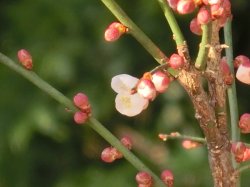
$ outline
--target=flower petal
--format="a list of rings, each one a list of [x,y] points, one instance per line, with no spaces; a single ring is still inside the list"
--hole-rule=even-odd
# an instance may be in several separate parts
[[[135,77],[131,76],[127,74],[119,74],[121,75],[117,75],[112,78],[111,83],[111,88],[117,93],[125,93],[129,94],[132,88],[134,88],[137,83],[140,80]]]
[[[138,94],[132,94],[134,95],[128,94],[121,94],[119,93],[116,97],[115,101],[116,105],[116,109],[122,114],[128,116],[133,116],[137,115],[143,111],[147,106],[148,105],[148,101],[149,100],[145,99]]]

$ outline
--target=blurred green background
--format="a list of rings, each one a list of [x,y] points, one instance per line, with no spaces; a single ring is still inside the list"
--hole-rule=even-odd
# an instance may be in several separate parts
[[[106,43],[103,38],[103,33],[108,24],[116,19],[99,0],[63,0],[58,2],[49,0],[0,0],[0,48],[3,53],[16,60],[16,52],[22,48],[28,49],[32,54],[36,73],[70,98],[77,92],[82,91],[89,96],[93,110],[93,115],[97,118],[118,137],[127,134],[135,141],[134,152],[146,163],[158,173],[163,169],[168,168],[172,170],[175,176],[175,187],[212,187],[211,175],[208,168],[207,153],[205,147],[187,151],[183,149],[180,141],[174,141],[162,142],[157,138],[158,133],[168,133],[175,131],[191,135],[203,136],[195,120],[192,105],[183,89],[176,82],[172,83],[167,93],[159,96],[150,105],[147,110],[137,117],[129,118],[121,115],[115,110],[114,103],[115,93],[111,90],[110,81],[114,75],[125,73],[139,77],[145,72],[157,65],[152,57],[130,36],[125,36],[115,43]],[[103,163],[100,159],[100,153],[106,147],[110,145],[87,126],[82,128],[74,124],[71,113],[65,112],[65,108],[20,76],[1,64],[0,69],[0,187],[131,187],[136,186],[134,177],[137,172],[126,160],[119,160],[112,164]],[[134,1],[118,0],[120,4],[128,14],[168,56],[175,51],[175,47],[170,30],[156,1],[138,0]],[[233,1],[233,12],[234,16],[233,31],[235,55],[242,54],[250,56],[250,24],[249,15],[250,1],[244,0]],[[194,15],[187,16],[177,16],[189,44],[193,58],[196,54],[200,38],[192,34],[189,30],[189,22]],[[250,87],[237,82],[240,114],[246,112],[250,112]],[[242,175],[242,187],[249,186],[250,170]],[[244,135],[245,141],[250,140],[249,135]]]

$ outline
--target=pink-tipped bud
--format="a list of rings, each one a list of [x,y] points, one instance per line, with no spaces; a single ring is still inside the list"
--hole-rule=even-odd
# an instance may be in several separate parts
[[[239,122],[239,127],[241,131],[241,133],[250,133],[250,113],[243,113],[245,114],[241,115]]]
[[[130,137],[126,136],[125,136],[120,140],[123,145],[128,149],[131,150],[132,148],[132,141]]]
[[[236,77],[240,82],[250,85],[250,63],[246,63],[239,65],[239,66],[236,73]]]
[[[201,35],[202,34],[202,30],[200,22],[199,24],[197,18],[195,18],[191,20],[190,24],[190,28],[191,32],[197,35]]]
[[[101,154],[101,158],[104,162],[109,163],[111,163],[117,159],[120,158],[120,154],[116,148],[112,147],[108,147],[104,149]]]
[[[151,75],[148,71],[147,73],[144,73],[143,77],[140,79],[138,83],[136,89],[137,87],[137,93],[139,94],[146,99],[151,100],[151,101],[155,99],[156,95],[156,90],[154,85],[152,81],[151,80]]]
[[[168,3],[171,8],[176,11],[177,9],[177,5],[180,0],[167,0]]]
[[[187,14],[192,13],[195,9],[195,4],[193,0],[180,0],[177,5],[177,10],[179,14]]]
[[[249,64],[250,62],[250,60],[247,56],[243,55],[237,55],[239,56],[235,57],[234,62],[234,67],[237,68],[242,64]]]
[[[242,162],[249,161],[250,159],[250,148],[247,148],[244,153],[244,158],[243,156]]]
[[[161,177],[162,181],[169,187],[173,187],[174,182],[174,178],[173,173],[169,170],[164,170],[163,172],[162,170]]]
[[[201,144],[197,142],[189,140],[185,140],[183,141],[182,142],[182,147],[185,149],[193,149],[199,147]]]
[[[106,41],[111,42],[115,41],[120,38],[121,35],[127,32],[127,27],[122,24],[118,22],[114,22],[110,24],[109,27],[105,30],[104,37]]]
[[[88,97],[83,93],[79,93],[74,96],[73,101],[75,105],[76,106],[83,112],[87,114],[89,117],[91,114],[91,107],[89,103]]]
[[[244,158],[244,152],[245,152],[247,148],[245,144],[242,142],[234,142],[236,143],[232,143],[232,145],[231,150],[234,155],[236,162],[242,162],[242,161]]]
[[[138,184],[148,185],[152,185],[153,181],[152,177],[146,172],[142,171],[142,172],[137,173],[136,178],[135,178]]]
[[[173,53],[175,54],[172,54],[169,60],[169,64],[171,68],[175,69],[179,69],[183,67],[184,65],[184,61],[183,57],[180,56],[180,55]]]
[[[24,49],[22,49],[18,51],[17,55],[18,59],[22,65],[24,67],[29,70],[31,70],[33,66],[32,57],[28,51]]]
[[[220,62],[220,69],[222,73],[224,83],[228,85],[231,85],[233,82],[234,78],[232,74],[229,66],[227,62],[226,57],[223,57]]]
[[[201,7],[197,15],[197,19],[198,23],[203,24],[208,24],[211,20],[211,15],[209,11],[207,10],[205,6]]]
[[[74,114],[74,119],[75,123],[79,124],[83,124],[84,123],[88,120],[89,117],[86,113],[79,111]]]
[[[165,92],[168,87],[170,83],[170,78],[166,75],[167,74],[162,72],[162,71],[159,71],[155,72],[152,76],[152,81],[155,87],[156,91],[159,91],[157,92],[161,93]]]

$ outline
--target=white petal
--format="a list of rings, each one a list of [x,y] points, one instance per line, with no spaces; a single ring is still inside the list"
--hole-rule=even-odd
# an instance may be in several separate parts
[[[116,105],[116,109],[122,114],[128,116],[133,116],[137,115],[143,111],[147,106],[148,105],[148,101],[149,100],[145,99],[138,94],[132,94],[134,95],[126,94],[118,94],[116,97],[115,101]]]
[[[130,93],[131,89],[135,87],[135,86],[139,80],[135,77],[131,76],[127,74],[119,74],[121,75],[117,75],[112,78],[111,82],[111,86],[113,90],[117,93]]]
[[[250,84],[250,64],[249,66],[245,66],[241,64],[238,68],[236,74],[236,78],[240,81],[246,84]]]

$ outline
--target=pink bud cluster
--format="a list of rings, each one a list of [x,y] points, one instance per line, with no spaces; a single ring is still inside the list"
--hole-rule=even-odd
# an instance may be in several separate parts
[[[151,101],[154,100],[157,94],[157,93],[161,93],[165,92],[169,85],[171,81],[169,76],[165,73],[159,70],[152,74],[149,72],[144,73],[143,77],[141,78],[136,86],[136,92],[142,96],[143,97]]]
[[[79,93],[75,95],[73,99],[74,105],[79,108],[79,111],[75,112],[74,117],[74,121],[78,124],[82,124],[86,122],[91,115],[91,107],[87,96],[83,93]]]
[[[237,143],[232,143],[232,145],[231,150],[234,155],[235,161],[239,163],[244,162],[250,160],[250,148],[246,146],[243,142],[235,142]]]
[[[28,51],[24,49],[22,49],[18,51],[17,56],[19,61],[22,65],[22,66],[28,70],[31,70],[33,66],[32,57]]]
[[[250,113],[243,113],[245,114],[241,115],[239,122],[239,127],[241,131],[241,133],[246,133],[244,134],[249,133],[250,133]]]
[[[102,151],[101,156],[102,161],[106,162],[107,163],[111,163],[116,160],[119,159],[121,159],[123,156],[121,152],[114,147],[111,146],[106,148]],[[132,142],[130,138],[126,136],[124,137],[120,140],[123,145],[128,149],[131,150],[132,148]]]
[[[237,69],[238,67],[236,74],[236,78],[240,81],[246,84],[249,84],[250,86],[250,60],[247,56],[241,55],[240,55],[236,57],[234,61],[234,65]]]
[[[190,29],[193,33],[197,35],[201,35],[202,33],[201,25],[207,24],[211,21],[214,20],[218,20],[220,26],[222,27],[225,23],[227,19],[227,18],[231,17],[231,4],[229,0],[167,0],[167,1],[172,9],[178,13],[183,15],[186,14],[192,13],[197,8],[199,9],[197,15],[190,23]]]
[[[117,40],[121,37],[120,36],[127,32],[127,27],[122,24],[118,22],[115,22],[111,23],[105,31],[104,35],[104,39],[109,42],[112,42]]]
[[[135,178],[138,185],[138,187],[152,187],[153,185],[153,180],[152,176],[148,173],[144,171],[142,171],[137,173]],[[167,170],[163,170],[161,174],[161,179],[166,186],[171,187],[173,187],[174,183],[174,177],[172,172],[170,171],[172,170],[165,169]]]

